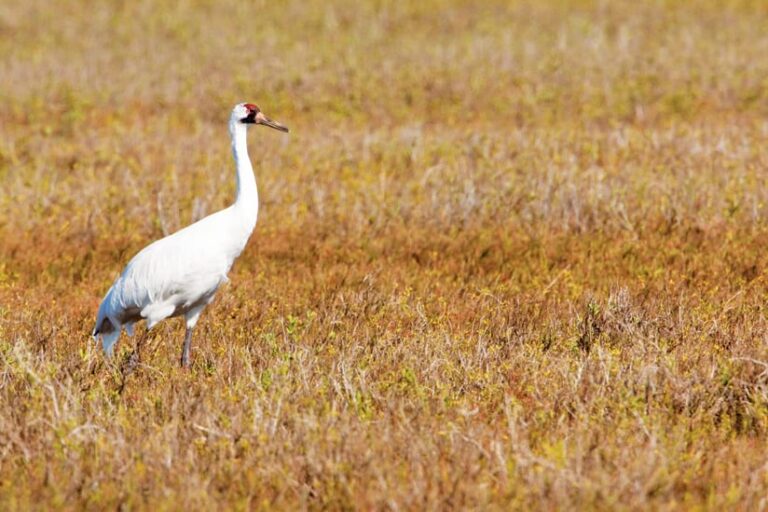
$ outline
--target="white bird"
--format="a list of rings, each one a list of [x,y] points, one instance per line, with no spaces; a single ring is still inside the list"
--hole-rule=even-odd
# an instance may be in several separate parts
[[[243,250],[256,224],[258,211],[258,192],[247,146],[247,129],[249,125],[263,125],[288,133],[288,128],[267,118],[255,104],[241,103],[233,108],[229,121],[229,129],[236,168],[237,189],[235,202],[230,206],[149,245],[133,257],[106,294],[99,308],[96,323],[92,334],[97,342],[101,336],[103,351],[110,356],[123,328],[132,337],[134,323],[146,319],[148,330],[166,318],[185,315],[186,329],[181,358],[181,366],[189,366],[192,332],[204,308],[210,303],[221,284],[227,281],[227,275],[235,260]]]

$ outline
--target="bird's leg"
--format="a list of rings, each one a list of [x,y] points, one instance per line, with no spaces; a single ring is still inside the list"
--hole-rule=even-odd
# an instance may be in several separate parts
[[[181,359],[181,366],[186,368],[189,367],[189,362],[191,347],[192,332],[207,302],[193,309],[192,309],[185,314],[185,318],[186,330],[184,344]]]
[[[181,366],[185,368],[189,368],[189,359],[191,348],[191,342],[192,338],[193,328],[187,327],[186,329],[184,343],[181,358]]]

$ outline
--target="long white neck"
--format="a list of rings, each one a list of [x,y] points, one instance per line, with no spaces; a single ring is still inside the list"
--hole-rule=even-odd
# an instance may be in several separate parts
[[[235,160],[237,185],[236,196],[233,208],[251,231],[255,225],[258,213],[258,193],[252,165],[248,154],[247,141],[247,126],[233,119],[229,125],[233,155]]]

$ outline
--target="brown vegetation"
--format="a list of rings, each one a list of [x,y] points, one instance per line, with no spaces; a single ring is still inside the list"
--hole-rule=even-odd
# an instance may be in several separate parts
[[[0,5],[0,508],[159,508],[462,509],[767,508],[768,485],[768,343],[765,306],[768,235],[768,9],[763,1],[534,1],[208,2],[35,2]],[[225,287],[198,324],[191,371],[176,367],[183,329],[178,319],[119,343],[116,359],[107,363],[89,337],[99,300],[118,271],[145,244],[229,203],[234,193],[233,173],[225,124],[229,109],[237,101],[256,101],[268,115],[292,127],[290,138],[254,129],[249,137],[263,203],[256,232]]]

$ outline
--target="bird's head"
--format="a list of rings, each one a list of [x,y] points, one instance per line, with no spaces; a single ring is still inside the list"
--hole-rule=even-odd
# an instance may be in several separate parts
[[[285,126],[266,117],[256,105],[251,103],[240,103],[235,106],[231,115],[231,120],[234,122],[249,125],[263,125],[283,132],[287,132],[290,130]]]

